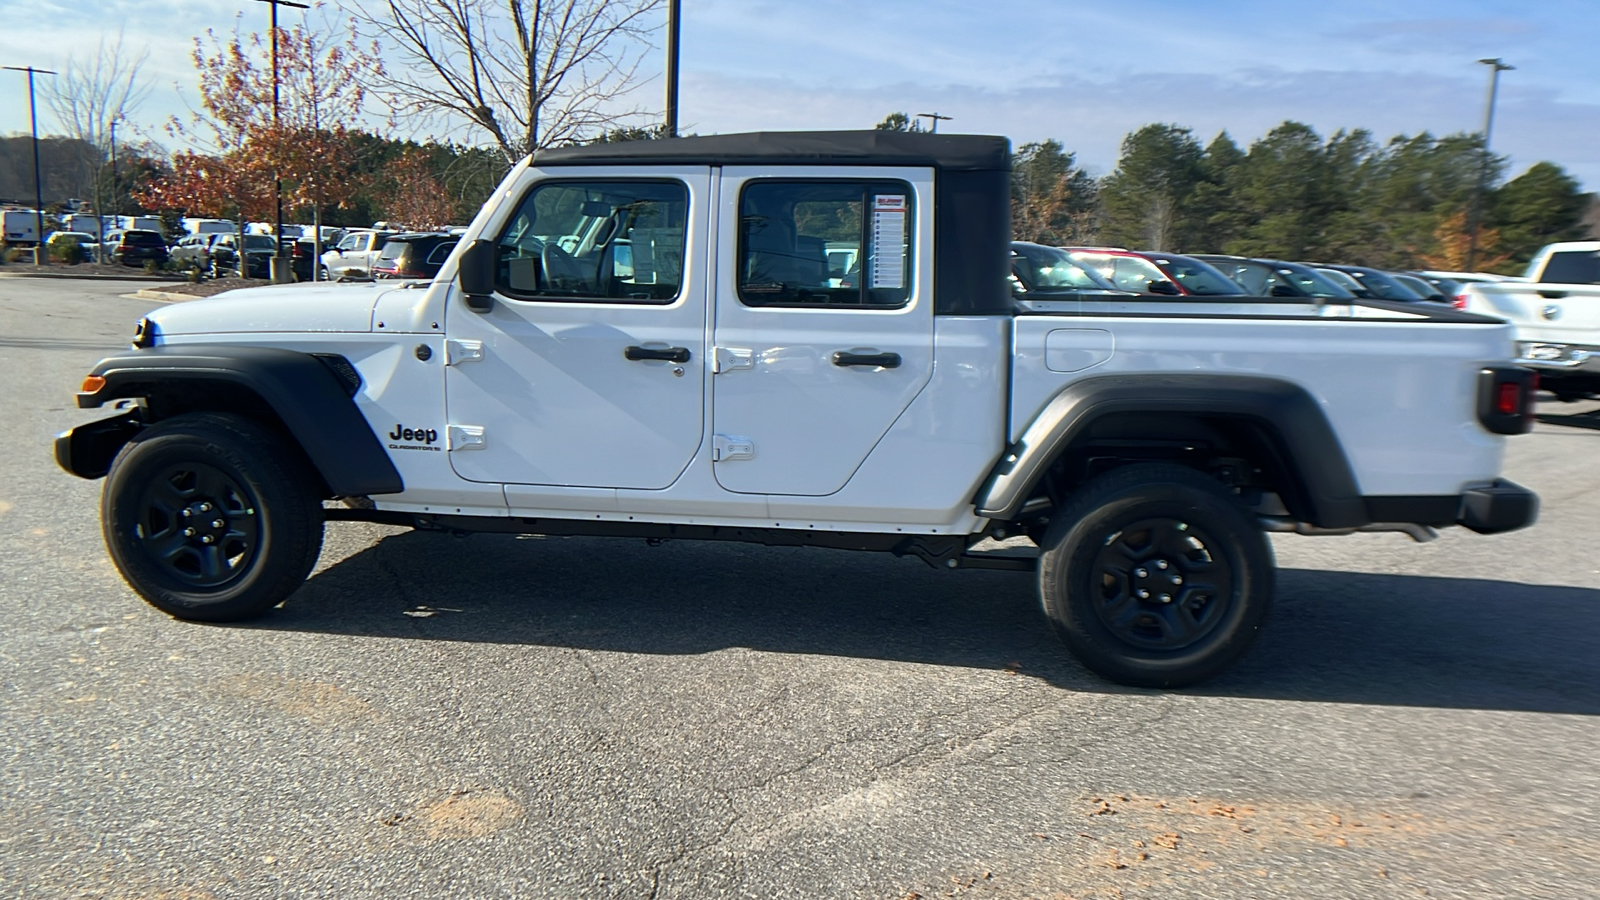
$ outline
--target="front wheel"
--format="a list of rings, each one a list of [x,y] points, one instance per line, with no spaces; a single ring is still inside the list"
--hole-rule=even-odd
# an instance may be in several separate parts
[[[102,524],[109,555],[130,586],[152,605],[177,618],[212,622],[235,621],[258,616],[285,600],[305,579],[319,556],[324,526],[319,497],[309,469],[281,439],[252,421],[232,415],[197,413],[173,417],[145,430],[119,452],[108,474],[102,495]]]
[[[1043,608],[1062,639],[1086,667],[1113,681],[1131,686],[1169,688],[1197,683],[1224,670],[1247,650],[1263,623],[1274,588],[1274,565],[1268,540],[1249,514],[1220,483],[1193,470],[1172,464],[1136,464],[1117,469],[1088,483],[1054,517],[1043,539],[1039,576]]]

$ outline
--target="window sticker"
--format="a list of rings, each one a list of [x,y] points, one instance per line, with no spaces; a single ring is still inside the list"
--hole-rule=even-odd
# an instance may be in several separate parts
[[[906,195],[874,195],[873,202],[871,243],[873,247],[870,288],[901,289],[905,284],[904,248],[906,236],[906,221],[907,199]]]

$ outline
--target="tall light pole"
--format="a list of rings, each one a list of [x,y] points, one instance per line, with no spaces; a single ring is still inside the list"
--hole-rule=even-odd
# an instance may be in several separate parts
[[[276,133],[279,122],[279,81],[278,58],[279,35],[278,22],[278,6],[287,6],[309,10],[309,5],[291,0],[257,0],[269,4],[271,8],[271,57],[273,92],[273,126]],[[282,233],[283,213],[281,191],[281,179],[275,171],[274,177],[275,191],[275,220],[273,238],[276,246],[269,274],[274,283],[287,280],[283,272],[284,265]],[[242,241],[239,250],[240,277],[245,277],[246,257]]]
[[[42,186],[38,139],[34,82],[34,74],[56,75],[53,71],[37,69],[31,66],[22,67],[4,66],[6,70],[27,72],[28,83],[36,196],[36,232],[35,265],[42,265],[45,261],[45,250],[42,205]]]
[[[1475,265],[1478,248],[1480,211],[1492,158],[1489,148],[1499,75],[1503,71],[1515,70],[1514,66],[1505,63],[1499,58],[1485,58],[1477,61],[1490,67],[1490,74],[1484,124],[1482,134],[1482,162],[1474,192],[1468,219],[1469,243],[1465,266],[1468,271],[1472,271]]]
[[[930,133],[937,133],[937,129],[939,121],[950,121],[953,117],[942,115],[936,112],[932,113],[920,113],[916,115],[917,119],[926,118],[930,120]]]
[[[681,0],[669,0],[668,9],[666,51],[666,91],[663,136],[669,138],[678,136],[678,112],[680,12]]]
[[[117,211],[116,187],[117,187],[115,128],[117,119],[113,118],[109,124],[110,137],[109,142],[110,176],[110,200],[111,214],[115,222]],[[104,247],[105,237],[105,230],[104,226],[105,210],[96,208],[96,215],[99,241],[98,248],[98,258],[101,263],[106,263],[106,256]]]

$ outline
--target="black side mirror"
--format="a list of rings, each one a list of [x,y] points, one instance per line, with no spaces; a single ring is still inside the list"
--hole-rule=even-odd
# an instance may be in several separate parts
[[[478,238],[461,255],[458,266],[459,283],[469,309],[478,312],[487,312],[493,308],[494,274],[497,248],[495,242]]]
[[[1269,296],[1274,297],[1296,297],[1300,296],[1293,288],[1287,285],[1277,284],[1272,287],[1269,292]]]
[[[1176,296],[1181,294],[1180,290],[1177,285],[1169,281],[1156,281],[1152,280],[1148,284],[1149,293]]]

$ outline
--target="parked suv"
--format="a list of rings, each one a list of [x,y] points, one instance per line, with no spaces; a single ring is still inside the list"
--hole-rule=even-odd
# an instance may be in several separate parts
[[[241,277],[267,279],[270,275],[270,261],[277,251],[277,240],[271,236],[248,234],[244,235],[245,264],[241,270],[238,260],[238,234],[224,234],[218,236],[210,246],[210,272],[213,277],[222,277],[235,272]]]
[[[460,239],[453,235],[434,233],[408,233],[389,237],[371,270],[373,278],[430,279],[437,275],[443,263]]]
[[[164,238],[159,232],[146,230],[128,230],[114,235],[107,243],[111,250],[111,261],[128,266],[142,266],[147,260],[154,260],[158,265],[166,262],[169,256],[167,245]]]
[[[210,246],[220,235],[213,233],[187,235],[179,240],[170,250],[169,259],[181,269],[197,268],[208,271],[210,267]]]

